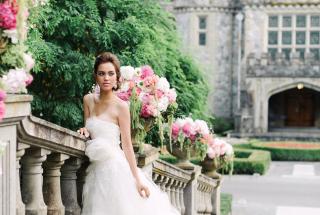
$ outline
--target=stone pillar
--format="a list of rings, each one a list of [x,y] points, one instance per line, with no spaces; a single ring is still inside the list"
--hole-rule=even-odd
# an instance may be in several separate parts
[[[184,188],[186,187],[187,183],[183,182],[181,182],[178,190],[179,192],[179,198],[181,210],[181,214],[184,215],[186,211],[186,209],[184,201]]]
[[[220,203],[220,195],[221,191],[220,190],[221,186],[220,185],[221,180],[220,178],[217,182],[217,186],[215,188],[211,197],[212,197],[212,204],[213,208],[212,213],[214,215],[220,215],[221,206]]]
[[[16,215],[25,215],[25,205],[22,200],[20,185],[20,161],[21,157],[25,154],[25,149],[29,148],[30,146],[25,144],[19,143],[17,144],[16,159]]]
[[[48,210],[48,215],[64,215],[65,213],[65,209],[62,203],[61,194],[60,178],[61,174],[60,169],[64,162],[69,156],[62,154],[58,153],[54,153],[54,154],[49,155],[47,160],[44,163],[44,179],[43,190],[44,200],[47,206]]]
[[[26,151],[26,154],[22,158],[22,198],[25,203],[26,207],[26,215],[47,215],[47,207],[44,202],[42,190],[43,181],[42,174],[43,173],[42,164],[46,159],[50,151],[43,149],[35,148]]]
[[[76,174],[81,165],[81,160],[77,158],[71,158],[67,160],[66,160],[65,164],[62,166],[61,171],[61,182],[62,200],[65,207],[65,214],[68,215],[76,215],[80,214],[81,209],[78,203],[77,196],[77,176]]]
[[[201,167],[199,166],[195,166],[195,167],[192,174],[192,178],[187,185],[185,189],[184,196],[184,201],[186,208],[186,215],[196,215],[197,213],[197,201],[196,203],[197,195],[197,179],[198,177],[201,173]]]
[[[86,170],[89,164],[90,164],[88,160],[81,160],[82,165],[81,166],[77,173],[77,179],[78,177],[77,184],[77,197],[79,205],[82,207],[82,196],[83,186],[85,182],[86,172]]]

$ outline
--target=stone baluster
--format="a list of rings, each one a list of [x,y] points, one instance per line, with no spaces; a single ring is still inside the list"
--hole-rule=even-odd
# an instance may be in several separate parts
[[[198,212],[202,213],[206,210],[205,199],[203,189],[203,187],[204,189],[203,184],[199,183],[198,188],[199,199]]]
[[[174,192],[175,198],[174,196],[176,207],[181,214],[181,206],[180,197],[180,193],[179,193],[181,181],[176,180],[174,188]]]
[[[211,196],[213,191],[213,187],[209,187],[207,188],[206,203],[207,205],[206,210],[207,214],[210,215],[212,213],[213,209],[211,200]]]
[[[171,200],[173,206],[178,209],[178,205],[176,199],[177,201],[176,196],[176,186],[178,181],[172,178],[171,179],[172,182],[169,187],[170,192]]]
[[[31,146],[22,143],[18,143],[17,145],[16,158],[16,214],[19,215],[25,215],[25,205],[22,200],[20,184],[20,166],[21,168],[20,161],[21,157],[25,154],[25,149],[29,148]]]
[[[183,182],[181,182],[179,188],[179,196],[181,197],[179,197],[181,212],[182,215],[184,215],[186,211],[186,209],[184,201],[184,188],[186,187],[187,183]]]
[[[27,149],[25,155],[21,158],[22,166],[22,198],[25,204],[26,211],[26,215],[47,215],[47,207],[44,202],[42,190],[43,181],[42,174],[43,173],[42,164],[46,159],[48,154],[50,154],[50,151],[43,149],[36,148],[32,148],[28,150]]]
[[[65,207],[65,214],[68,215],[76,215],[80,214],[81,210],[81,209],[78,203],[77,196],[77,176],[76,174],[81,165],[81,160],[78,158],[71,158],[67,160],[66,160],[64,164],[61,169],[61,180],[62,200],[63,204]]]
[[[62,205],[61,191],[60,178],[61,174],[60,170],[62,165],[63,165],[65,160],[69,158],[69,156],[62,154],[58,153],[54,153],[54,154],[49,155],[47,159],[44,163],[44,179],[43,190],[44,200],[47,205],[48,209],[48,215],[64,215],[65,213],[65,209],[63,203]]]
[[[83,187],[85,180],[86,174],[86,170],[89,164],[90,164],[88,160],[82,160],[82,164],[77,173],[77,179],[78,177],[77,184],[77,196],[78,202],[80,206],[81,208],[82,206],[82,195]]]
[[[174,198],[173,200],[174,196],[173,198],[171,191],[171,186],[174,182],[175,181],[171,178],[168,178],[168,180],[165,187],[166,191],[168,194],[170,200],[173,205],[175,206],[174,203]]]
[[[160,187],[165,193],[166,191],[170,199],[170,196],[168,192],[167,191],[166,186],[169,180],[169,178],[165,176],[162,175],[161,178]]]

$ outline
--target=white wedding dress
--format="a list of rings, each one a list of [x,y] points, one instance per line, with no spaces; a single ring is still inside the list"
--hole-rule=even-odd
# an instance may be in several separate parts
[[[83,204],[82,215],[178,215],[179,213],[170,203],[167,194],[159,189],[155,183],[139,169],[138,170],[142,182],[149,188],[150,192],[149,198],[142,198],[139,194],[136,187],[135,181],[123,151],[120,147],[120,133],[118,125],[95,117],[89,117],[86,122],[86,127],[89,131],[92,139],[87,142],[87,147],[85,153],[89,158],[91,162],[87,170],[87,174],[83,190]]]

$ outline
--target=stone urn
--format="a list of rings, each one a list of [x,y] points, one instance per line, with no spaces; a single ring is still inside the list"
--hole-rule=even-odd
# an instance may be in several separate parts
[[[169,152],[178,159],[178,161],[175,165],[180,168],[186,170],[192,170],[194,169],[194,165],[190,162],[190,158],[192,154],[195,154],[195,150],[191,147],[190,149],[182,148],[182,150],[179,144],[180,143],[173,143],[172,146],[172,150],[171,150],[169,145],[166,145]]]
[[[221,174],[220,174],[216,171],[220,168],[220,164],[218,160],[219,159],[212,159],[206,155],[205,159],[200,163],[202,167],[202,172],[209,177],[215,179],[219,179],[221,178]]]

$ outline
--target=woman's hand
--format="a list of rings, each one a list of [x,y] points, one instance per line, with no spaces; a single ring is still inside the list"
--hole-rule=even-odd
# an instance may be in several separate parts
[[[138,191],[141,197],[146,198],[148,198],[150,196],[150,192],[148,187],[139,182],[138,181],[136,185],[138,190]]]
[[[87,129],[88,128],[83,127],[84,128],[80,128],[80,129],[76,131],[82,135],[84,135],[87,139],[90,135]]]

